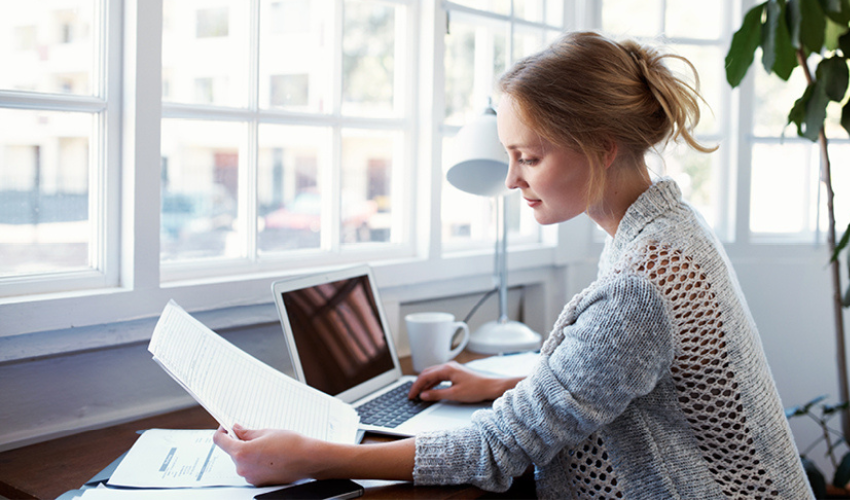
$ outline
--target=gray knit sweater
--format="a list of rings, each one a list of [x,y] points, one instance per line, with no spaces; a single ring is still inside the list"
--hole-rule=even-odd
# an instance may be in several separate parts
[[[538,496],[548,498],[704,499],[725,498],[799,499],[812,497],[754,324],[734,273],[721,246],[701,218],[682,199],[676,183],[665,178],[655,184],[628,209],[613,239],[609,238],[600,262],[598,279],[566,305],[544,346],[532,374],[493,403],[493,409],[477,412],[470,427],[416,436],[415,484],[473,484],[488,490],[501,491],[533,464]]]

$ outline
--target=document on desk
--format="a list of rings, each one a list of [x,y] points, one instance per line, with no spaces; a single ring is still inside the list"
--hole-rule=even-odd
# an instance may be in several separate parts
[[[73,499],[88,500],[148,500],[153,497],[159,500],[253,500],[253,496],[281,489],[279,485],[274,487],[256,488],[224,487],[189,489],[121,489],[105,487],[88,488],[83,490]]]
[[[351,405],[306,385],[263,363],[218,335],[182,309],[172,300],[166,306],[155,328],[148,348],[157,363],[182,386],[228,431],[237,423],[246,428],[255,429],[268,428],[292,430],[311,437],[333,442],[356,444],[359,416]]]
[[[195,430],[149,429],[140,436],[107,481],[110,486],[141,488],[174,488],[220,486],[250,486],[246,480],[237,474],[235,464],[226,453],[215,445],[213,441],[214,429]]]

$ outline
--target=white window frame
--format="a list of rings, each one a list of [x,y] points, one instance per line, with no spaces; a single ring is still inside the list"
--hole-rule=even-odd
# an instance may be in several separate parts
[[[351,130],[373,130],[401,133],[406,154],[398,156],[406,168],[394,168],[392,192],[399,194],[393,199],[393,233],[391,242],[340,245],[339,225],[331,220],[323,221],[321,248],[282,252],[274,252],[258,256],[256,231],[250,231],[243,258],[216,258],[163,262],[161,266],[161,281],[168,284],[200,279],[217,279],[228,276],[274,272],[376,260],[406,259],[414,257],[412,234],[409,230],[413,218],[408,188],[413,182],[404,178],[415,164],[414,134],[416,117],[411,95],[413,78],[404,76],[411,74],[416,60],[415,29],[406,39],[403,35],[407,27],[416,27],[415,2],[408,0],[376,0],[375,3],[406,7],[406,19],[399,19],[396,28],[399,36],[395,41],[402,46],[396,52],[403,55],[395,79],[395,109],[401,110],[402,116],[377,118],[350,116],[342,113],[341,65],[344,0],[332,0],[334,29],[331,43],[334,47],[331,104],[330,113],[299,113],[276,109],[262,109],[259,104],[260,5],[252,1],[249,10],[251,21],[249,96],[246,108],[239,108],[162,102],[163,118],[206,120],[213,122],[233,121],[249,128],[245,158],[240,155],[239,180],[239,223],[244,227],[256,227],[256,203],[257,145],[258,129],[261,124],[300,125],[306,124],[330,129],[333,154],[322,197],[323,213],[338,215],[340,154],[344,132]]]
[[[88,209],[89,216],[88,253],[89,270],[59,271],[34,275],[0,278],[0,303],[17,297],[49,293],[61,290],[91,290],[115,286],[119,283],[119,234],[119,199],[118,195],[119,175],[117,158],[120,150],[121,110],[120,106],[121,78],[106,78],[108,69],[119,66],[121,47],[113,33],[121,20],[121,6],[119,1],[103,0],[94,5],[92,22],[93,70],[91,76],[92,96],[0,90],[0,107],[7,109],[80,112],[93,116],[89,156]]]
[[[209,311],[204,321],[213,329],[278,321],[268,285],[276,279],[348,264],[343,260],[294,262],[287,268],[250,269],[244,274],[213,276],[188,273],[164,283],[159,254],[160,124],[162,116],[174,110],[164,110],[161,100],[161,48],[162,0],[103,0],[109,2],[110,43],[109,74],[123,100],[112,149],[105,156],[110,168],[116,172],[107,188],[121,196],[108,198],[108,212],[117,222],[107,232],[117,260],[115,281],[86,291],[71,287],[64,291],[39,295],[17,294],[0,300],[0,361],[10,361],[147,340],[151,324],[172,298],[190,312]],[[442,110],[442,54],[446,15],[440,0],[423,0],[410,3],[414,43],[407,49],[419,54],[420,77],[414,78],[406,104],[413,118],[405,125],[413,142],[409,159],[415,179],[407,190],[415,221],[409,254],[371,262],[385,301],[398,302],[485,292],[493,287],[492,247],[443,257],[440,241],[441,130]],[[550,240],[509,250],[510,286],[554,285],[551,267],[566,264],[568,254],[555,244],[556,235],[564,235],[568,225],[549,230]],[[371,260],[374,255],[352,251],[348,262]],[[570,249],[582,241],[572,230]]]

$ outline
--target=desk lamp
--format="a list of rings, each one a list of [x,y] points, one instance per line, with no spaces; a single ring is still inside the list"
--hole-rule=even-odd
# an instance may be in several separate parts
[[[499,302],[499,316],[497,320],[487,322],[471,334],[467,349],[475,352],[487,354],[500,354],[532,350],[540,347],[541,336],[522,323],[510,320],[507,315],[507,219],[505,199],[508,193],[505,181],[508,170],[508,156],[498,137],[495,109],[488,105],[484,112],[462,127],[454,140],[454,162],[447,174],[448,182],[462,191],[476,195],[496,198],[497,224],[497,234],[495,252],[495,276],[498,282]]]

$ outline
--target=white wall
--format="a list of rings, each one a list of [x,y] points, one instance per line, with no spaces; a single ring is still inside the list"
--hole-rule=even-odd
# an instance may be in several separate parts
[[[740,280],[759,330],[767,357],[785,408],[807,402],[820,395],[828,395],[828,403],[838,403],[839,399],[837,373],[837,355],[831,299],[831,280],[827,266],[828,254],[825,248],[812,249],[807,259],[790,261],[783,259],[747,259],[734,262]],[[793,418],[790,423],[801,452],[820,436],[820,429],[809,418]],[[820,446],[808,455],[831,477],[832,466],[824,455],[827,448]],[[841,430],[840,420],[836,417],[832,422],[834,428]],[[838,457],[847,449],[842,446]],[[845,330],[849,330],[845,319]],[[850,311],[844,310],[845,317]]]

